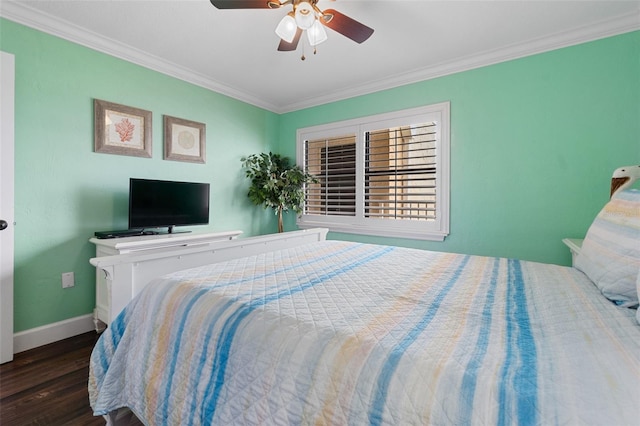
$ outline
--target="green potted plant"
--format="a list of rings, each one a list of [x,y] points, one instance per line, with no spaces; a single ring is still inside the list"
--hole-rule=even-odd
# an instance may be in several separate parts
[[[255,154],[241,158],[242,164],[245,169],[245,174],[251,181],[248,193],[249,199],[255,204],[273,208],[278,217],[278,232],[283,232],[283,211],[292,210],[298,214],[302,212],[304,200],[304,184],[318,182],[313,176],[307,173],[298,166],[290,163],[288,158],[270,152],[268,153]]]

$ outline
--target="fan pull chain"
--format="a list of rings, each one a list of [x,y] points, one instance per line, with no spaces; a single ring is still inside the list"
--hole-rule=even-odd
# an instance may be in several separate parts
[[[305,44],[304,40],[301,44],[302,48],[302,52],[301,59],[302,61],[306,60],[305,51],[306,42]],[[313,48],[313,54],[316,55],[317,53],[317,46],[312,46]]]

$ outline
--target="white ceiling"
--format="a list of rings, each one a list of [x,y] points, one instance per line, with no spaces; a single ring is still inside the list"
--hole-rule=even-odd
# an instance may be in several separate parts
[[[218,10],[207,0],[74,0],[1,0],[0,16],[176,77],[275,112],[281,113],[316,105],[600,38],[640,29],[640,1],[523,1],[487,1],[319,0],[320,9],[333,8],[375,29],[371,38],[360,45],[329,29],[327,41],[319,46],[316,55],[307,44],[305,48],[306,60],[302,61],[302,40],[296,52],[276,52],[279,40],[273,30],[290,7],[279,9]]]

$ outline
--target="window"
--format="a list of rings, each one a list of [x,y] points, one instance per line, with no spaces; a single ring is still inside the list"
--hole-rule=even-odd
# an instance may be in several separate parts
[[[449,102],[430,106],[307,128],[298,130],[297,139],[298,164],[319,181],[306,186],[304,211],[298,220],[300,228],[327,227],[332,231],[442,241],[449,233]]]

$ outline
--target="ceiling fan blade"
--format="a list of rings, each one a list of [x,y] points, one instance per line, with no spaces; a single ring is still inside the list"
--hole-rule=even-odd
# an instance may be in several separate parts
[[[270,8],[267,0],[210,0],[213,6],[219,9],[240,9],[263,8]]]
[[[374,30],[371,28],[337,11],[333,9],[327,9],[322,12],[326,15],[331,15],[334,17],[327,22],[322,19],[319,20],[326,26],[358,43],[361,43],[365,41],[373,34]]]
[[[297,49],[297,46],[303,31],[299,28],[298,27],[295,35],[294,38],[291,43],[286,42],[286,41],[281,39],[277,50],[280,51],[293,51]]]

